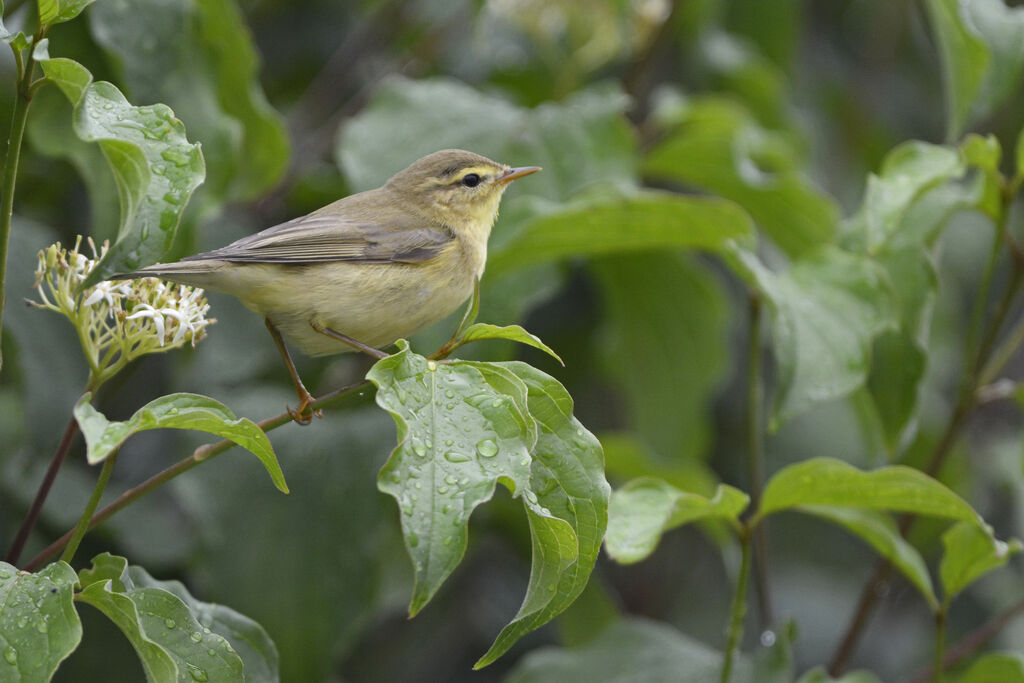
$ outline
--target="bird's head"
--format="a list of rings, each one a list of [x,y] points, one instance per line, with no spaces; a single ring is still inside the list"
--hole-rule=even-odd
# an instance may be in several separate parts
[[[451,149],[433,153],[420,159],[391,178],[384,187],[401,196],[405,205],[455,230],[488,231],[496,218],[501,196],[512,180],[539,171],[539,167],[510,167],[469,151]]]

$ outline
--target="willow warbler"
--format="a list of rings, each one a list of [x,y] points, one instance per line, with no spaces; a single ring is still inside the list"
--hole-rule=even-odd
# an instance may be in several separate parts
[[[227,246],[171,263],[159,263],[112,279],[154,277],[235,295],[248,308],[262,315],[289,369],[299,397],[299,411],[290,411],[297,421],[309,422],[308,405],[313,399],[297,375],[281,336],[309,356],[351,352],[358,344],[379,348],[445,318],[469,297],[485,266],[487,241],[499,207],[500,198],[511,180],[539,171],[538,167],[509,167],[472,152],[446,149],[422,158],[389,179],[382,187],[345,197],[311,213],[234,242]]]

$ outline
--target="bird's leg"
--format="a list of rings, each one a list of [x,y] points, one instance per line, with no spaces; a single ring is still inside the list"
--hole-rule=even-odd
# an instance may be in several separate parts
[[[286,406],[286,410],[295,422],[301,425],[307,425],[311,423],[313,416],[322,417],[322,410],[310,410],[310,405],[315,399],[307,390],[300,378],[279,331],[269,318],[265,318],[265,323],[282,357],[289,372],[298,396],[299,403],[297,411]]]
[[[342,333],[322,325],[315,320],[310,320],[311,327],[317,332],[329,337],[340,341],[350,346],[379,360],[386,358],[388,354],[380,350],[362,343]]]

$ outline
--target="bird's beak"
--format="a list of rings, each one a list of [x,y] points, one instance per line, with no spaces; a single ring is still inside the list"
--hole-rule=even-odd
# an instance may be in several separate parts
[[[522,167],[510,168],[502,175],[497,178],[496,182],[501,183],[507,183],[513,180],[536,172],[542,170],[541,167],[533,166],[528,166],[526,167]]]

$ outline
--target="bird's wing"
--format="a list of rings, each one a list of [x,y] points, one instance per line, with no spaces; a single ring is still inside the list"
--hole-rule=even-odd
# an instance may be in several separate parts
[[[214,259],[233,262],[305,264],[332,262],[383,263],[416,263],[432,259],[454,241],[454,236],[445,230],[407,225],[396,225],[389,230],[372,223],[349,220],[336,214],[314,213],[281,224],[237,241],[220,249],[188,257],[182,261]]]

